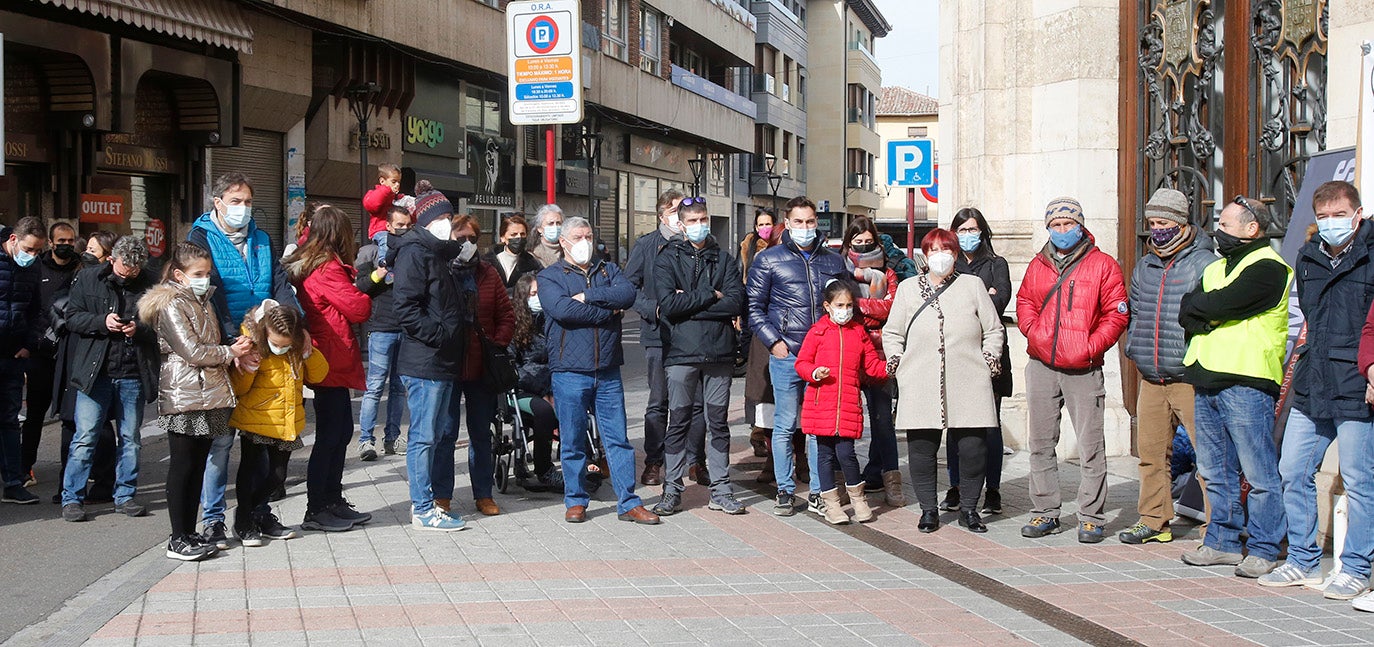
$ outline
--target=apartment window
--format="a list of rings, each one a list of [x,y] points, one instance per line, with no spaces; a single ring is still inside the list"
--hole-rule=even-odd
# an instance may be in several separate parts
[[[704,76],[704,70],[702,57],[695,51],[688,49],[670,41],[670,59],[673,64],[683,68],[696,75]]]
[[[606,0],[602,29],[602,52],[607,55],[623,61],[628,61],[627,32],[627,0]]]
[[[798,67],[798,87],[794,93],[793,104],[800,108],[805,109],[806,105],[806,93],[807,79],[804,67]]]
[[[656,75],[661,74],[662,42],[661,15],[656,11],[647,8],[641,10],[640,51],[641,49],[640,68],[644,71]]]
[[[928,127],[922,126],[918,127],[908,127],[908,137],[926,137],[928,134]]]
[[[766,171],[765,161],[764,156],[770,154],[776,155],[776,138],[777,128],[770,126],[760,124],[756,126],[756,142],[754,160],[755,171],[760,172]],[[780,170],[774,170],[780,173]]]
[[[793,134],[789,132],[784,131],[780,159],[777,170],[779,174],[790,176],[791,174],[792,154],[791,156],[792,146]]]
[[[798,137],[797,142],[796,168],[793,177],[802,182],[806,182],[806,146],[804,138]]]
[[[496,91],[468,84],[465,100],[464,115],[464,123],[468,130],[487,134],[500,135],[502,110],[501,103],[502,92]]]
[[[480,3],[491,7],[499,9],[501,8],[501,4],[500,0],[476,0]]]

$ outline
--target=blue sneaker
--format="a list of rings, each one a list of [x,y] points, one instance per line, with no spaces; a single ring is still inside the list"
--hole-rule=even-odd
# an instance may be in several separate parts
[[[412,514],[411,526],[419,529],[443,532],[449,532],[460,531],[466,529],[466,523],[461,517],[451,516],[438,507],[434,507],[426,513],[418,515]]]
[[[1045,517],[1042,516],[1031,519],[1030,523],[1022,527],[1021,532],[1022,536],[1028,538],[1040,538],[1052,534],[1060,533],[1062,529],[1058,518]]]
[[[1099,524],[1091,522],[1080,522],[1078,529],[1077,538],[1080,543],[1099,543],[1103,541],[1104,537],[1103,527]]]

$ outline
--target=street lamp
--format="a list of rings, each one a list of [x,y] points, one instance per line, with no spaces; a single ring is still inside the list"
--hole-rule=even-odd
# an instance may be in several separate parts
[[[599,172],[600,152],[602,137],[600,133],[591,132],[590,127],[584,126],[583,132],[580,136],[580,141],[588,169],[588,194],[590,214],[592,216],[589,220],[595,224],[599,218],[599,200],[595,195],[595,181]],[[617,219],[615,235],[618,245],[618,217]]]
[[[771,190],[773,211],[776,219],[777,209],[777,195],[781,184],[782,176],[776,173],[776,156],[770,153],[764,155],[764,161],[767,181]]]
[[[698,198],[701,194],[701,179],[704,171],[706,160],[699,156],[688,160],[689,167],[693,177],[693,196]]]
[[[368,123],[375,99],[381,92],[381,86],[373,82],[366,82],[350,86],[346,91],[346,95],[350,109],[358,123],[358,141],[360,160],[359,166],[360,196],[364,195],[367,189],[368,143]],[[361,209],[360,241],[365,244],[367,240],[368,220],[369,215],[365,207]]]

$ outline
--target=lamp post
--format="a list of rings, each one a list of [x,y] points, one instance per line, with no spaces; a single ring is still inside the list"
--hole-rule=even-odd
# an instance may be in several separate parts
[[[699,197],[701,194],[701,179],[704,171],[706,160],[699,156],[688,160],[689,167],[693,177],[693,197]]]
[[[381,92],[381,87],[377,83],[367,82],[351,86],[345,91],[349,106],[358,123],[359,169],[360,188],[359,195],[365,194],[367,187],[368,145],[368,123],[375,99]],[[365,207],[361,209],[361,221],[359,233],[360,241],[366,244],[368,224],[368,213]]]
[[[595,181],[598,175],[599,169],[601,134],[591,132],[590,127],[584,126],[583,132],[580,136],[582,147],[588,170],[588,193],[590,216],[589,220],[595,225],[599,218],[599,200],[595,195]],[[614,235],[618,238],[618,230]]]
[[[776,156],[770,153],[764,156],[766,176],[772,195],[772,206],[775,219],[777,216],[777,197],[781,182],[782,176],[776,173]]]

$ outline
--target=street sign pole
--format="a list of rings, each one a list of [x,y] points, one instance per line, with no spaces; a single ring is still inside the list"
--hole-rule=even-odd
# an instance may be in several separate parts
[[[913,257],[914,253],[915,238],[914,234],[915,212],[915,188],[907,188],[907,194],[906,207],[908,231],[907,232],[907,253],[908,257]]]
[[[545,172],[546,196],[546,204],[554,204],[556,200],[556,177],[555,166],[556,158],[555,135],[555,126],[549,125],[546,130],[546,158],[547,162]]]

